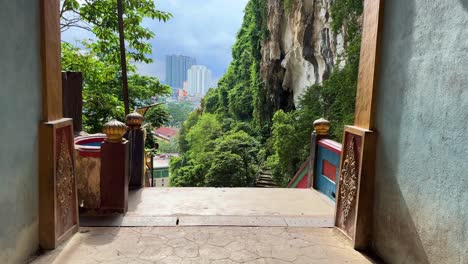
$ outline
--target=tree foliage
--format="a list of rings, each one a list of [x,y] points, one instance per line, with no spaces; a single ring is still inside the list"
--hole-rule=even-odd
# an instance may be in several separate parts
[[[313,121],[321,117],[326,118],[332,122],[331,137],[336,140],[341,141],[343,125],[353,123],[360,44],[360,17],[362,13],[362,0],[336,0],[332,2],[331,11],[332,30],[336,33],[344,32],[345,48],[336,65],[340,65],[343,61],[345,66],[335,68],[329,78],[322,83],[308,88],[296,106],[296,110],[284,109],[275,109],[267,103],[265,86],[260,75],[261,52],[264,41],[268,36],[266,25],[266,0],[252,0],[247,3],[243,22],[232,50],[233,59],[226,73],[220,80],[216,89],[211,89],[203,99],[201,108],[190,114],[188,119],[182,126],[180,133],[180,151],[182,156],[173,162],[171,185],[176,186],[214,186],[219,187],[252,186],[257,171],[263,167],[271,169],[276,180],[282,187],[286,185],[309,155],[310,137]],[[283,6],[286,11],[292,9],[295,1],[283,0]]]
[[[118,33],[117,0],[62,0],[60,14],[62,32],[72,28],[78,28],[92,32],[96,38],[86,40],[82,40],[78,43],[82,48],[76,47],[69,43],[62,43],[62,71],[82,71],[84,78],[83,101],[84,99],[83,112],[84,129],[88,132],[93,133],[100,132],[103,124],[110,119],[115,118],[123,121],[125,116],[123,103],[124,95],[121,87],[120,56]],[[149,56],[152,52],[149,40],[154,37],[154,33],[141,25],[144,18],[156,19],[166,21],[170,18],[171,14],[157,10],[153,0],[123,0],[125,11],[124,19],[125,29],[125,39],[127,47],[127,61],[129,74],[128,81],[130,100],[130,108],[145,106],[153,103],[153,97],[169,95],[171,91],[169,87],[160,83],[157,78],[136,74],[135,62],[148,63],[152,61]],[[159,106],[151,109],[147,117],[147,121],[151,126],[158,127],[169,120],[166,108]]]
[[[258,161],[257,155],[258,151],[258,142],[244,131],[239,131],[237,132],[232,132],[221,138],[216,141],[216,147],[212,155],[213,160],[209,168],[206,176],[205,183],[207,186],[218,187],[238,187],[253,186],[258,168],[256,165]]]
[[[329,120],[332,125],[329,136],[336,141],[341,141],[344,125],[353,123],[358,72],[361,40],[361,26],[359,21],[362,14],[362,0],[335,0],[331,6],[331,12],[332,30],[336,33],[345,32],[346,46],[344,51],[340,56],[345,63],[343,68],[336,67],[328,79],[324,80],[322,84],[309,87],[299,102],[298,109],[289,113],[278,111],[273,118],[272,143],[273,154],[268,159],[268,163],[277,181],[284,186],[289,182],[309,154],[310,144],[310,134],[313,130],[312,125],[313,120],[323,117]],[[340,64],[339,60],[336,64]]]
[[[94,53],[101,57],[106,57],[107,61],[117,65],[120,61],[119,53],[120,55],[118,33],[117,4],[117,0],[62,0],[62,6],[60,14],[61,20],[61,30],[65,31],[71,28],[80,28],[91,32],[96,36],[96,40],[90,43],[90,47]],[[142,26],[142,22],[144,18],[155,19],[162,21],[167,21],[173,16],[169,13],[165,12],[156,9],[155,1],[151,0],[124,0],[123,3],[125,12],[124,16],[125,38],[127,46],[127,60],[132,61],[151,63],[152,59],[148,55],[152,54],[152,48],[149,40],[155,37],[155,33],[149,29]]]
[[[222,130],[220,122],[217,120],[215,115],[209,114],[203,114],[200,118],[196,124],[189,130],[187,134],[186,139],[189,145],[190,150],[187,154],[192,158],[196,159],[210,151],[213,147],[212,145],[213,141],[222,135]]]
[[[94,133],[100,132],[103,124],[113,118],[124,120],[125,116],[123,104],[123,94],[118,80],[119,72],[119,65],[108,63],[90,52],[84,51],[67,43],[62,43],[62,71],[77,71],[83,73],[83,120],[85,132]],[[129,77],[129,89],[132,96],[130,102],[132,108],[144,106],[150,103],[153,97],[157,95],[163,96],[171,94],[168,86],[161,84],[157,78],[134,74]],[[157,107],[151,109],[147,115],[147,120],[152,126],[159,127],[167,120],[168,114],[165,108],[161,107]]]
[[[283,0],[283,7],[285,11],[289,13],[293,5],[293,0]]]
[[[182,153],[182,157],[171,160],[171,175],[170,182],[171,186],[185,187],[187,186],[228,187],[240,187],[253,186],[258,169],[257,165],[258,141],[242,130],[238,131],[233,130],[228,132],[224,131],[222,125],[213,114],[206,113],[200,116],[193,115],[184,125],[186,135],[181,135],[180,139],[185,141],[187,151]],[[189,127],[189,121],[198,120],[192,127]]]
[[[205,97],[203,101],[203,107],[205,112],[214,113],[227,118],[231,118],[237,120],[250,122],[258,119],[255,111],[257,102],[256,97],[261,85],[260,76],[261,46],[263,41],[267,34],[265,23],[265,0],[260,0],[256,1],[249,1],[245,9],[244,19],[241,28],[237,34],[237,39],[232,49],[232,61],[228,68],[226,73],[220,80],[216,89],[211,89]]]
[[[168,141],[158,141],[159,147],[158,149],[160,153],[178,153],[179,148],[178,144],[178,140],[177,137],[173,137]]]
[[[260,73],[261,45],[266,35],[265,17],[266,9],[265,0],[250,0],[247,5],[242,25],[237,35],[237,39],[232,49],[232,61],[225,74],[220,80],[216,89],[210,89],[202,101],[201,108],[191,113],[181,127],[179,139],[180,152],[182,157],[173,162],[171,185],[176,186],[199,186],[232,187],[253,186],[260,162],[259,156],[261,139],[257,123],[258,115],[256,110],[258,101],[256,97],[261,89]]]
[[[167,109],[169,113],[169,119],[166,123],[167,126],[176,127],[180,127],[184,121],[188,118],[189,114],[194,110],[194,105],[190,102],[170,102],[168,103],[167,104]]]

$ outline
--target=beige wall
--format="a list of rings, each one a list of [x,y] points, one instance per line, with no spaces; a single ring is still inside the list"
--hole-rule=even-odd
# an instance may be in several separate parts
[[[25,263],[27,258],[37,250],[38,244],[38,128],[41,110],[41,83],[39,1],[35,0],[0,1],[0,119],[2,126],[0,130],[0,136],[2,140],[0,144],[0,263]]]
[[[445,263],[449,264],[468,263],[468,73],[468,0],[392,0],[385,1],[380,80],[377,95],[376,129],[378,133],[377,147],[374,231],[374,248],[386,263]]]

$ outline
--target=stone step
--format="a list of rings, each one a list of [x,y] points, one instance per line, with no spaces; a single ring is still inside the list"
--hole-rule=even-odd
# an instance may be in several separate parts
[[[277,184],[273,181],[258,180],[257,183],[257,185],[260,184],[272,185],[276,185]]]
[[[263,171],[259,176],[257,179],[256,183],[256,187],[263,188],[274,188],[278,187],[273,177],[269,171]]]

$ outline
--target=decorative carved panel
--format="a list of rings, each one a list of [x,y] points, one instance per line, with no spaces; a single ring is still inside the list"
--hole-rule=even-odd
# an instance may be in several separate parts
[[[374,170],[372,157],[374,157],[375,135],[372,131],[352,126],[346,126],[344,132],[343,147],[338,188],[338,194],[336,208],[336,220],[335,225],[354,242],[353,244],[356,249],[365,249],[368,245],[370,234],[372,227],[372,208],[374,177]]]
[[[75,214],[76,210],[75,205],[75,180],[73,160],[72,159],[73,155],[70,137],[72,133],[70,125],[67,127],[59,128],[56,132],[56,155],[57,167],[56,176],[57,208],[57,233],[59,237],[75,224]]]
[[[40,160],[39,167],[40,171],[39,182],[39,239],[41,248],[46,249],[53,249],[72,234],[78,230],[78,205],[76,192],[75,173],[73,151],[73,140],[72,119],[62,119],[41,124],[40,128]]]
[[[361,152],[362,136],[351,133],[349,131],[345,131],[342,157],[341,161],[337,202],[336,225],[347,234],[350,238],[354,239],[356,203],[358,192],[360,161]]]
[[[346,151],[345,158],[343,162],[343,167],[341,171],[340,177],[340,181],[342,185],[340,191],[340,195],[342,203],[343,203],[342,208],[343,222],[346,222],[352,207],[355,205],[355,201],[357,193],[357,170],[355,144],[355,140],[353,136],[348,144]]]

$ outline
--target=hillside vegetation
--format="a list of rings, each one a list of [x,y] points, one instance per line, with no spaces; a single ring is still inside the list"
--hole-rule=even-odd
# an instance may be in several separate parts
[[[279,185],[285,186],[308,155],[312,122],[323,116],[333,123],[331,137],[340,141],[343,125],[353,123],[354,106],[359,58],[361,28],[359,22],[362,11],[362,0],[337,0],[333,2],[331,10],[332,28],[334,34],[343,34],[346,44],[340,58],[344,63],[343,67],[336,67],[327,80],[308,88],[294,108],[287,104],[270,104],[266,77],[261,75],[262,46],[270,36],[267,27],[267,0],[250,0],[245,9],[244,19],[232,51],[233,59],[226,73],[220,80],[216,89],[211,89],[203,100],[200,108],[191,113],[180,129],[179,143],[181,156],[171,161],[171,186],[252,187],[258,172],[263,169],[270,169]],[[294,1],[286,1],[283,8],[290,9]]]

